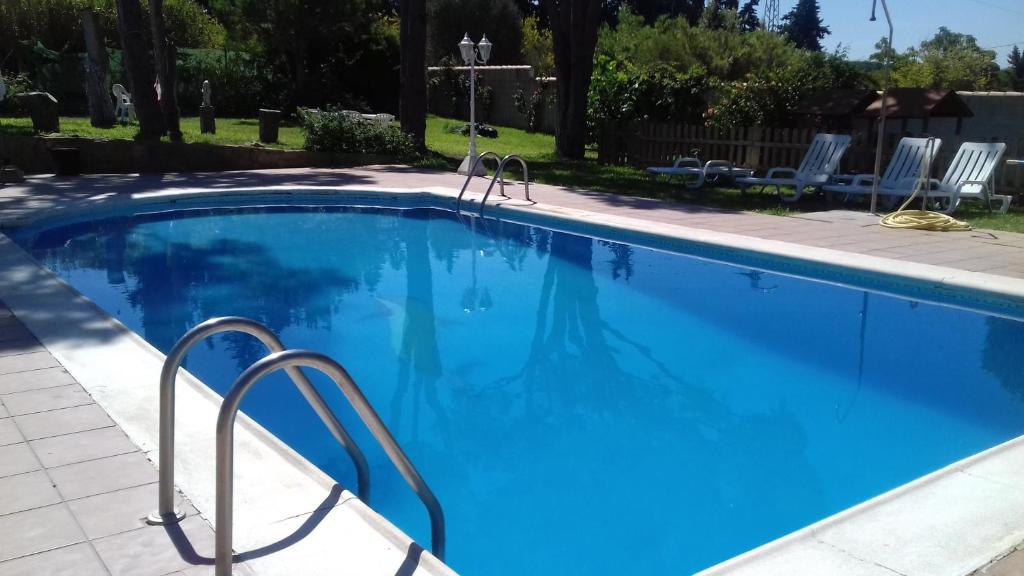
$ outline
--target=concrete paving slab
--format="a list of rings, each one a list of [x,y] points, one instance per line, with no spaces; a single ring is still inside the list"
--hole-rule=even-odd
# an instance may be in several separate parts
[[[175,525],[165,526],[151,526],[95,540],[93,544],[112,576],[159,576],[197,566],[211,564],[214,556],[214,532],[202,518],[194,516]]]
[[[10,560],[0,563],[0,576],[109,576],[108,572],[98,557],[92,546],[86,543],[79,543]]]
[[[0,357],[0,374],[6,374],[59,366],[55,358],[46,351],[37,351],[26,353]]]
[[[114,423],[99,405],[91,403],[85,405],[18,416],[13,418],[26,440],[32,440],[113,426]]]
[[[22,339],[16,339],[5,341],[0,341],[0,357],[10,356],[20,354],[39,352],[43,352],[46,350],[33,338],[24,338]]]
[[[0,375],[0,395],[26,391],[70,385],[75,383],[74,378],[61,367],[55,367],[37,370]]]
[[[137,447],[116,427],[109,427],[94,430],[30,441],[31,446],[42,465],[48,468],[70,464],[137,451]]]
[[[4,446],[25,441],[17,428],[13,419],[9,418],[0,419],[0,446]]]
[[[61,498],[45,471],[37,471],[18,475],[0,478],[0,516],[14,513],[59,503]]]
[[[6,560],[61,547],[83,541],[85,536],[65,504],[62,503],[20,512],[0,517],[0,534],[5,535],[0,541],[0,561]]]
[[[93,403],[91,398],[79,384],[7,394],[3,395],[2,399],[9,412],[15,416],[89,404]]]
[[[153,483],[71,501],[67,504],[89,538],[96,539],[140,528],[146,526],[144,518],[157,508],[157,484]],[[189,517],[197,513],[193,506],[179,497],[179,509]]]
[[[157,481],[157,471],[141,452],[134,452],[85,462],[52,468],[48,472],[56,488],[65,499],[70,500],[150,483]]]
[[[39,462],[27,444],[19,443],[0,447],[0,478],[20,474],[37,470],[41,468]]]

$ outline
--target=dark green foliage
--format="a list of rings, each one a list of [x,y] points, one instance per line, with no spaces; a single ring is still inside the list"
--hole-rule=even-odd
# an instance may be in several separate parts
[[[708,0],[703,11],[700,22],[700,26],[707,29],[717,30],[723,28],[725,23],[723,11],[725,11],[721,0]]]
[[[823,25],[817,0],[799,0],[793,9],[782,18],[783,23],[782,32],[795,46],[802,49],[818,51],[822,49],[821,40],[830,33],[829,28]]]
[[[202,100],[201,87],[204,80],[210,80],[212,92],[212,101],[218,117],[254,117],[260,107],[275,107],[283,103],[270,98],[261,97],[261,94],[275,94],[273,86],[269,85],[258,60],[248,53],[217,50],[180,50],[178,57],[178,87],[179,105],[185,115],[197,115]]]
[[[596,63],[588,103],[588,114],[593,130],[609,124],[624,123],[639,119],[646,120],[695,122],[700,120],[705,108],[704,97],[708,87],[709,78],[705,69],[697,65],[683,72],[663,63],[657,63],[648,67],[637,67],[624,61],[612,60],[605,56],[599,56]]]
[[[1024,56],[1018,46],[1014,45],[1008,59],[1008,63],[1012,72],[1013,72],[1016,78],[1020,79],[1024,79]]]
[[[815,93],[834,88],[858,88],[864,85],[863,74],[841,54],[826,54],[819,52],[801,52],[795,61],[785,66],[769,68],[751,75],[744,81],[723,84],[720,88],[717,100],[708,110],[706,119],[709,124],[722,127],[733,126],[788,126],[792,124],[792,111],[801,100]]]
[[[761,23],[758,14],[758,8],[759,0],[749,0],[738,10],[738,17],[740,29],[745,32],[751,32],[760,28]]]
[[[342,112],[334,110],[324,111],[300,111],[300,117],[305,138],[305,149],[312,151],[338,153],[376,154],[393,156],[400,159],[414,159],[417,155],[413,141],[395,125],[353,118]]]
[[[672,18],[680,17],[684,19],[692,26],[696,26],[700,20],[705,8],[705,0],[628,0],[627,4],[633,13],[638,14],[643,17],[644,21],[649,24],[654,23],[659,17],[666,16]]]
[[[469,103],[470,81],[468,71],[455,69],[456,62],[454,58],[450,57],[442,60],[440,69],[431,75],[428,81],[428,98],[432,112],[443,117],[469,119]],[[477,121],[485,121],[489,120],[489,115],[494,96],[494,89],[486,84],[486,73],[476,71],[476,106],[475,113]]]
[[[458,45],[467,32],[474,43],[479,42],[483,34],[487,35],[493,46],[488,65],[511,65],[522,64],[521,48],[523,35],[523,16],[514,0],[432,0],[428,3],[427,42],[427,60],[429,65],[436,65],[447,57],[455,57],[462,66]]]

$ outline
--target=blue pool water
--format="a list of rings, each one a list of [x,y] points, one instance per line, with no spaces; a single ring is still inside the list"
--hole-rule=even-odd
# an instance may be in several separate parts
[[[280,207],[186,211],[123,216],[21,234],[16,239],[41,262],[164,352],[193,325],[212,316],[241,315],[267,323],[288,346],[326,352],[348,368],[444,505],[449,527],[448,562],[469,575],[659,574],[692,573],[1024,432],[1024,376],[1019,359],[1023,321],[507,222],[465,219],[438,209]],[[347,486],[356,484],[350,463],[283,376],[254,389],[242,409]],[[314,378],[371,458],[374,490],[371,506],[429,546],[427,515],[334,389]],[[227,336],[195,349],[185,365],[220,393],[264,351],[247,337]]]

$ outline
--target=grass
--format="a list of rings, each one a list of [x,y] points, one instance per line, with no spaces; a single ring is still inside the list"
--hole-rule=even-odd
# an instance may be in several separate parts
[[[782,204],[773,194],[742,194],[736,188],[714,187],[693,191],[674,183],[650,180],[643,170],[627,166],[608,166],[597,163],[595,151],[589,149],[583,161],[566,161],[558,158],[555,152],[553,136],[498,126],[498,139],[478,138],[478,152],[492,151],[502,156],[512,153],[519,154],[529,163],[531,181],[554,185],[707,206],[749,211],[782,216],[803,212],[823,210],[836,205],[827,205],[820,196],[809,195],[794,204]],[[467,138],[453,130],[466,124],[460,121],[432,116],[427,119],[426,145],[433,154],[422,162],[420,166],[454,170],[466,154]],[[250,145],[258,139],[258,121],[251,119],[217,118],[217,135],[200,134],[198,118],[182,118],[183,141],[235,145]],[[965,202],[957,212],[955,217],[969,221],[974,227],[1024,233],[1024,210],[1018,203],[1008,214],[988,213],[976,202]],[[87,118],[61,117],[61,134],[110,139],[134,139],[137,125],[120,126],[104,129],[91,127]],[[280,149],[301,149],[304,141],[303,134],[297,125],[285,123],[280,129],[279,142],[268,147]],[[31,121],[27,118],[0,118],[0,129],[9,133],[32,134]]]
[[[181,118],[183,138],[186,143],[205,143],[227,145],[250,145],[258,140],[258,121],[253,119],[217,118],[216,123],[217,134],[201,134],[198,117]],[[60,117],[61,135],[103,139],[133,139],[137,131],[137,124],[117,125],[111,128],[97,128],[90,125],[88,118],[76,117]],[[265,145],[270,148],[294,150],[302,149],[304,137],[299,127],[295,124],[283,123],[279,131],[279,142]],[[12,133],[32,134],[32,125],[30,118],[0,118],[0,127]]]

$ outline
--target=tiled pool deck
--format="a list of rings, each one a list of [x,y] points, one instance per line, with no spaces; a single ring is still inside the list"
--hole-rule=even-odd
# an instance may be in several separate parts
[[[147,456],[125,436],[104,411],[7,308],[0,303],[0,575],[123,575],[212,574],[213,530],[199,515],[191,515],[177,527],[149,527],[142,520],[155,504],[157,473]],[[786,218],[681,205],[538,185],[531,188],[534,199],[546,204],[793,243],[1024,280],[1024,235],[1000,232],[940,233],[890,230],[879,227],[874,216],[848,211],[819,212]],[[135,193],[200,188],[228,189],[273,186],[355,186],[373,188],[461,187],[462,177],[395,167],[375,167],[345,170],[284,170],[214,174],[151,176],[90,176],[76,179],[32,178],[27,184],[0,188],[0,226],[39,210],[76,205],[88,200]],[[974,573],[995,576],[1024,574],[1024,552],[1016,551]]]
[[[174,527],[152,527],[142,521],[156,502],[157,471],[143,452],[117,427],[107,414],[17,319],[0,302],[0,576],[200,575],[212,573],[213,531],[201,517],[193,515]],[[189,514],[195,511],[185,502],[181,505]]]

